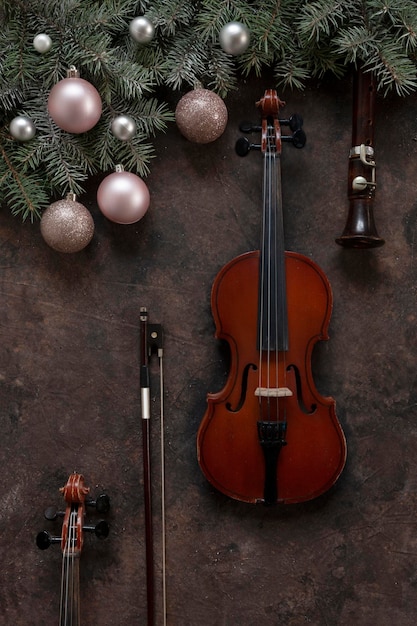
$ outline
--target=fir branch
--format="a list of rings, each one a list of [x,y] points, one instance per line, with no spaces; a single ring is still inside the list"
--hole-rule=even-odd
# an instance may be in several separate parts
[[[416,70],[415,66],[408,57],[398,50],[398,46],[394,45],[389,40],[381,44],[375,52],[364,61],[364,68],[374,73],[377,79],[377,86],[386,96],[393,88],[401,96],[406,96],[417,89],[417,83]]]
[[[223,51],[213,47],[207,65],[206,87],[212,89],[222,97],[226,97],[227,93],[231,90],[236,88],[237,81],[236,76],[234,63]]]
[[[0,153],[4,166],[0,172],[0,187],[5,190],[4,197],[13,215],[20,215],[24,221],[29,217],[32,221],[40,216],[42,209],[48,205],[48,196],[41,182],[35,172],[26,173],[18,166],[13,162],[13,158],[6,149],[6,142],[4,132],[0,138]]]
[[[152,138],[173,119],[173,112],[159,99],[158,86],[182,90],[202,84],[224,97],[238,84],[239,79],[252,73],[261,75],[265,68],[271,68],[279,85],[301,90],[309,79],[329,73],[339,76],[359,62],[375,74],[378,88],[384,95],[392,90],[403,96],[417,89],[417,2],[402,0],[200,0],[189,2],[178,0],[59,0],[2,0],[0,10],[3,28],[0,33],[0,135],[6,158],[0,161],[0,202],[13,200],[13,211],[32,218],[44,206],[47,193],[64,194],[68,191],[80,192],[90,174],[112,168],[118,161],[145,176],[153,156]],[[65,77],[68,68],[75,64],[81,75],[96,87],[102,98],[103,110],[100,122],[86,134],[75,136],[60,131],[50,120],[47,109],[47,96],[52,86]],[[219,41],[220,28],[231,21],[240,21],[249,28],[250,44],[244,53],[235,57],[223,51]],[[24,112],[36,123],[37,135],[31,142],[23,145],[9,135],[7,128],[13,117]],[[156,28],[153,40],[146,45],[137,43],[129,34],[129,22],[138,15],[146,15]],[[136,121],[137,134],[131,141],[121,142],[111,133],[111,121],[119,114],[130,115]],[[53,46],[47,54],[39,54],[32,45],[33,37],[42,32],[49,34]]]
[[[167,71],[165,79],[165,83],[175,89],[178,89],[185,83],[193,87],[200,82],[200,78],[204,74],[206,57],[205,51],[201,51],[198,45],[198,38],[192,30],[188,30],[174,48],[170,50],[167,56]]]
[[[192,21],[199,3],[187,2],[180,0],[157,0],[151,4],[147,13],[148,17],[160,31],[163,38],[169,38],[175,35],[181,28],[188,28]]]
[[[334,39],[334,45],[337,52],[340,56],[344,58],[346,63],[357,63],[358,58],[365,58],[368,56],[374,55],[377,48],[374,35],[364,26],[353,26],[348,28],[342,33]]]
[[[297,89],[302,90],[306,81],[310,75],[310,71],[307,65],[303,66],[304,61],[298,62],[293,58],[288,58],[276,64],[274,74],[278,83],[284,86],[284,88]]]
[[[315,2],[305,3],[298,21],[299,27],[299,32],[301,37],[308,41],[314,40],[318,42],[324,37],[329,38],[343,21],[345,16],[343,2],[336,0],[316,0]]]

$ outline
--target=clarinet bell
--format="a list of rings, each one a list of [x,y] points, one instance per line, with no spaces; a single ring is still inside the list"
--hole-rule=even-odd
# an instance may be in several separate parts
[[[370,198],[356,198],[350,200],[350,206],[346,224],[344,229],[342,235],[335,240],[337,244],[347,248],[354,248],[358,249],[375,248],[384,245],[385,240],[378,235],[376,228],[373,211],[373,200]]]

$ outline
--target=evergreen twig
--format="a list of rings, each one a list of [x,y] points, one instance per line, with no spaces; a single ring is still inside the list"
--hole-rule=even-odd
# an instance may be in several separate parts
[[[153,156],[152,137],[174,119],[173,113],[158,97],[160,86],[184,91],[200,84],[215,91],[222,97],[237,86],[239,77],[254,73],[260,75],[265,68],[271,68],[279,86],[302,90],[308,80],[330,72],[339,77],[359,63],[375,74],[379,90],[384,94],[394,89],[402,97],[417,89],[417,3],[404,0],[200,0],[191,3],[179,0],[52,0],[0,0],[0,183],[0,201],[24,219],[35,219],[55,196],[62,197],[69,191],[81,194],[91,173],[105,172],[118,163],[145,177]],[[99,124],[86,135],[74,136],[57,129],[47,114],[47,94],[73,64],[78,67],[81,76],[95,85],[103,100],[103,113]],[[250,31],[250,45],[242,55],[233,57],[221,49],[218,36],[221,27],[233,20],[243,22]],[[9,133],[9,123],[17,114],[27,114],[37,127],[37,137],[27,144],[18,143]],[[139,45],[129,36],[129,23],[134,17],[145,14],[155,25],[155,38],[147,45]],[[112,118],[120,114],[131,115],[136,121],[138,133],[130,142],[119,142],[110,131]],[[38,33],[48,33],[54,45],[48,53],[40,55],[31,44]]]

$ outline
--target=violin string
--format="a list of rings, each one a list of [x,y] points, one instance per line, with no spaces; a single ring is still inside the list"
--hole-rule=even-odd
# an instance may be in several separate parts
[[[68,584],[67,565],[68,543],[69,539],[67,534],[66,541],[63,550],[62,561],[61,584],[61,589],[60,612],[60,624],[65,624],[66,614],[65,616],[66,609],[68,602]]]
[[[281,204],[280,187],[280,156],[275,148],[274,155],[273,182],[274,210],[274,265],[275,269],[274,278],[275,283],[272,288],[274,296],[275,330],[276,341],[275,350],[275,386],[278,390],[281,386],[279,365],[280,345],[280,338],[283,339],[282,324],[282,304],[280,300],[280,293],[278,289],[278,278],[282,278],[280,270],[282,259],[282,251],[279,247],[283,245],[279,236]],[[275,419],[279,422],[279,417],[280,403],[278,397],[274,399],[275,411]]]
[[[264,297],[265,275],[265,254],[266,220],[267,194],[268,184],[267,178],[268,168],[267,157],[265,154],[263,163],[264,167],[263,180],[263,200],[262,223],[261,227],[260,274],[259,279],[260,283],[259,288],[259,313],[258,318],[259,329],[258,327],[259,353],[258,380],[258,387],[262,388],[263,383],[262,382],[263,342],[264,334]],[[258,398],[259,407],[261,412],[262,400],[262,395],[260,394]]]
[[[275,139],[272,127],[271,128],[271,148],[270,185],[271,201],[270,236],[271,240],[270,245],[270,254],[271,264],[269,290],[271,325],[270,333],[274,340],[269,353],[269,359],[270,363],[269,367],[270,371],[268,378],[268,388],[278,388],[278,382],[276,364],[276,358],[278,347],[279,336],[277,330],[277,287],[276,283],[277,271],[277,248],[276,244],[277,240],[276,226],[277,222],[276,218],[277,210],[276,183],[276,164]],[[276,413],[271,413],[274,408],[276,411],[277,401],[272,395],[269,399],[270,406],[269,409],[270,413],[269,420],[276,419]]]
[[[70,624],[77,623],[74,613],[74,610],[76,610],[78,605],[78,597],[74,594],[76,594],[76,584],[77,582],[75,574],[75,563],[76,553],[75,549],[77,536],[76,537],[76,532],[77,514],[73,511],[73,522],[72,526],[73,530],[72,534],[71,555],[71,569],[70,576],[71,592],[70,599],[71,597],[70,608],[71,613],[70,616]]]
[[[74,553],[75,531],[76,516],[75,512],[71,512],[70,519],[70,530],[69,553],[70,555],[68,563],[69,567],[67,568],[68,584],[68,588],[70,589],[69,596],[70,600],[67,607],[67,620],[72,626],[73,620],[73,614],[74,604],[73,600],[74,596],[74,572],[75,568],[74,563]]]
[[[272,231],[272,212],[273,208],[272,201],[272,155],[270,147],[268,153],[268,159],[269,163],[268,170],[268,192],[269,196],[268,201],[268,252],[267,256],[268,260],[267,298],[267,334],[268,338],[267,353],[267,368],[266,379],[267,395],[268,421],[270,421],[270,414],[271,400],[269,394],[271,371],[271,359],[272,341],[271,334],[272,330],[271,319],[271,315],[272,311],[271,306],[272,284],[272,244],[271,239],[273,234]]]
[[[275,327],[276,344],[275,347],[275,387],[278,389],[280,385],[279,376],[279,339],[280,335],[279,328],[279,300],[277,284],[279,252],[278,229],[278,218],[279,198],[277,194],[278,193],[279,157],[275,150],[274,155],[273,182],[274,208],[275,215],[274,224],[274,258],[275,272],[274,276],[275,284],[273,287],[275,320],[274,319]],[[279,400],[277,397],[275,400],[276,421],[279,421]]]
[[[279,359],[281,356],[282,385],[285,389],[287,386],[287,368],[286,364],[287,352],[287,338],[288,330],[287,325],[286,277],[286,264],[283,219],[282,188],[281,163],[281,154],[279,154],[277,161],[277,173],[276,177],[277,189],[276,195],[279,205],[279,214],[277,217],[277,222],[279,219],[279,231],[277,227],[277,248],[281,248],[277,252],[282,268],[280,275],[283,289],[279,291],[279,312],[280,310],[279,321],[281,325],[282,347],[282,351],[277,352],[277,370],[278,372]],[[286,414],[277,417],[283,421],[286,420]],[[285,396],[283,406],[286,407]]]
[[[60,618],[60,624],[64,625],[68,624],[68,613],[70,590],[70,579],[71,579],[69,571],[71,564],[70,559],[72,539],[73,525],[72,513],[71,512],[68,521],[67,535],[63,551],[62,563],[61,586]]]
[[[60,606],[60,622],[59,620],[60,626],[63,622],[63,609],[64,607],[67,603],[67,598],[64,597],[65,587],[65,574],[66,552],[66,547],[64,547],[62,558],[61,579],[61,583]]]

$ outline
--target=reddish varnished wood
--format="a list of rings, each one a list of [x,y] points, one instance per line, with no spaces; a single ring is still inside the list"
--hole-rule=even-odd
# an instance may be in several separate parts
[[[73,473],[69,477],[65,486],[60,489],[63,495],[67,505],[63,522],[61,547],[63,551],[69,551],[79,554],[82,550],[84,537],[83,536],[83,527],[85,512],[85,499],[90,490],[85,484],[84,478],[81,474]],[[71,523],[71,515],[75,509],[77,513],[76,529],[71,529],[77,531],[71,535],[76,537],[75,545],[68,545],[68,541]]]
[[[250,252],[232,260],[218,274],[213,286],[211,303],[216,326],[216,338],[227,340],[231,351],[231,366],[226,384],[220,392],[208,395],[208,406],[198,432],[198,449],[200,465],[206,477],[218,490],[235,499],[254,503],[263,500],[264,478],[264,463],[257,433],[257,420],[261,419],[257,397],[253,394],[258,384],[256,371],[250,371],[246,401],[239,412],[234,413],[225,408],[228,402],[235,407],[239,401],[243,371],[247,363],[258,363],[259,356],[256,347],[257,317],[258,269],[259,252]],[[286,252],[286,267],[290,350],[279,358],[281,369],[295,363],[301,373],[303,398],[306,406],[318,405],[313,414],[306,414],[299,406],[293,372],[287,372],[286,382],[294,395],[287,399],[287,445],[281,451],[278,463],[278,503],[294,503],[316,498],[332,486],[342,471],[346,457],[345,439],[336,415],[334,398],[320,396],[314,384],[311,369],[311,354],[316,341],[329,338],[327,333],[332,307],[332,295],[326,275],[308,258],[292,252]]]
[[[296,253],[284,252],[284,244],[278,233],[278,246],[273,246],[278,262],[277,281],[281,275],[284,289],[275,291],[274,282],[262,286],[262,291],[267,288],[268,297],[261,302],[268,303],[281,293],[288,322],[288,333],[284,340],[268,343],[275,333],[269,330],[267,343],[258,342],[260,252],[250,252],[231,260],[217,275],[212,290],[211,306],[216,326],[216,336],[230,344],[231,366],[226,384],[220,392],[208,395],[208,406],[200,426],[197,439],[198,460],[205,476],[219,490],[232,498],[251,503],[262,502],[297,503],[315,498],[330,488],[340,475],[346,461],[346,442],[335,412],[334,398],[320,396],[314,384],[311,368],[312,351],[316,341],[328,338],[327,332],[332,308],[331,288],[323,271],[308,258]],[[271,168],[270,159],[281,153],[281,131],[278,116],[282,103],[274,90],[268,90],[257,104],[262,110],[262,151],[267,158],[266,165]],[[281,218],[281,197],[271,199],[273,189],[279,190],[271,176],[265,176],[271,186],[264,190],[264,202],[273,203],[275,229]],[[285,397],[260,399],[256,392],[258,388],[286,390]],[[274,433],[272,442],[267,435],[267,445],[261,444],[257,422]],[[268,466],[277,469],[275,493],[275,471],[266,471],[265,454],[269,457]],[[263,242],[276,238],[276,233],[267,231]],[[278,313],[271,307],[269,318]],[[269,450],[274,449],[272,464]],[[286,431],[277,431],[283,424]]]

